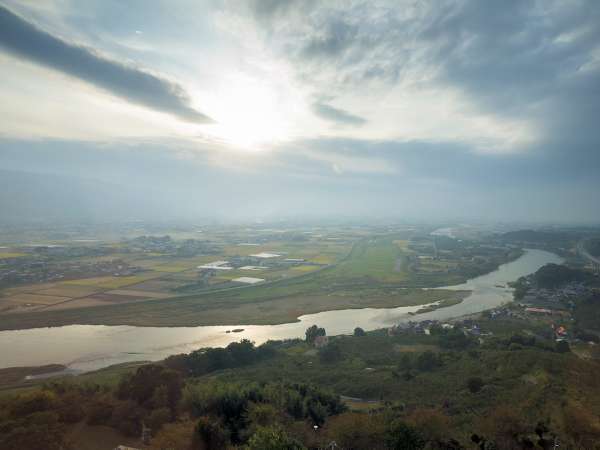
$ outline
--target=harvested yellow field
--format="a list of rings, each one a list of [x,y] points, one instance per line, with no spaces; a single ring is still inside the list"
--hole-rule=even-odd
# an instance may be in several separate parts
[[[165,298],[170,296],[169,294],[158,292],[137,290],[131,289],[117,289],[109,291],[105,292],[108,294],[120,295],[133,296],[147,298]]]
[[[107,302],[89,297],[84,298],[72,300],[66,302],[48,306],[44,307],[44,311],[49,311],[70,309],[79,308],[85,308],[95,306],[103,306],[107,304]]]
[[[26,253],[8,252],[0,252],[0,259],[4,259],[20,257],[27,256],[27,254]]]
[[[66,285],[85,286],[91,286],[106,289],[116,289],[121,287],[138,283],[153,278],[160,276],[160,274],[156,273],[151,275],[118,277],[98,277],[66,281],[62,283]]]
[[[191,269],[191,268],[196,267],[195,265],[185,264],[186,265],[176,264],[173,264],[169,265],[162,265],[154,266],[153,269],[160,272],[172,273],[176,273]]]
[[[330,264],[334,262],[334,258],[332,256],[326,255],[320,255],[310,259],[310,261],[319,264]]]
[[[76,297],[83,297],[95,293],[100,289],[93,287],[84,286],[68,285],[62,285],[60,286],[35,291],[36,294],[51,295],[69,297],[73,298]]]
[[[53,296],[48,295],[28,294],[18,294],[9,297],[5,299],[12,303],[17,304],[40,304],[47,305],[56,303],[71,299],[69,297]]]
[[[401,250],[406,251],[408,250],[408,246],[409,242],[408,240],[394,240],[393,243],[397,245]]]
[[[307,273],[315,270],[319,268],[316,266],[304,265],[300,265],[302,266],[296,266],[291,268],[290,270],[294,272],[305,273]]]
[[[260,245],[257,246],[253,245],[229,245],[224,247],[223,252],[224,256],[232,256],[236,255],[243,256],[247,256],[252,254],[259,253],[265,251],[266,246]]]
[[[15,287],[5,289],[1,291],[1,294],[5,296],[9,296],[22,293],[30,293],[37,292],[41,290],[53,288],[59,286],[59,284],[55,282],[48,283],[32,284]]]

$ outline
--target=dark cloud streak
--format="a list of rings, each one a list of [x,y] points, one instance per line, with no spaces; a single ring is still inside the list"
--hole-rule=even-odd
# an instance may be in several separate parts
[[[317,102],[312,105],[312,109],[314,113],[323,119],[345,125],[355,125],[359,126],[365,124],[367,121],[363,118],[352,114],[341,109],[336,108],[324,103]]]
[[[183,88],[177,84],[136,67],[105,58],[91,49],[69,43],[42,30],[0,5],[0,47],[12,54],[85,81],[127,100],[161,112],[168,113],[190,122],[201,123],[211,123],[212,119],[189,106],[189,97]]]

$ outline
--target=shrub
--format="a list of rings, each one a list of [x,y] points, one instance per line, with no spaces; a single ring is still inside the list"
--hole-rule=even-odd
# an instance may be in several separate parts
[[[249,404],[245,418],[247,422],[253,426],[267,426],[277,422],[282,414],[272,405],[267,403],[252,403]]]
[[[334,341],[328,345],[324,346],[318,350],[319,360],[323,363],[333,363],[339,361],[342,357],[342,353],[340,347],[338,343]]]
[[[14,418],[18,418],[26,416],[36,412],[48,411],[57,407],[58,402],[55,394],[49,391],[43,390],[20,395],[16,397],[10,406],[10,415]]]
[[[64,426],[60,424],[56,412],[42,411],[32,413],[21,419],[0,424],[0,447],[4,450],[40,449],[49,450],[61,450],[65,448],[65,433]]]
[[[90,425],[105,425],[109,422],[112,415],[113,409],[113,404],[105,399],[97,399],[91,403],[89,407],[87,412],[88,416],[87,423]]]
[[[327,428],[328,438],[336,442],[341,448],[356,449],[372,449],[381,447],[385,434],[385,422],[378,417],[364,414],[354,413],[344,413],[335,417],[328,421]]]
[[[399,420],[395,420],[390,425],[386,434],[386,443],[388,448],[396,450],[419,450],[424,448],[426,443],[425,440],[417,430],[404,422]]]
[[[203,443],[206,450],[220,450],[226,447],[229,440],[226,432],[220,423],[205,416],[200,418],[196,427],[196,433],[201,442]]]
[[[570,352],[570,347],[568,342],[563,340],[560,340],[556,342],[555,347],[555,351],[559,353],[566,353]]]
[[[157,364],[149,364],[141,367],[133,374],[123,377],[118,387],[117,394],[120,399],[131,399],[135,401],[140,405],[149,408],[168,407],[174,417],[176,408],[181,397],[182,385],[181,375],[175,371]]]
[[[421,371],[431,371],[438,367],[442,365],[440,357],[435,353],[431,351],[427,351],[422,353],[417,357],[416,364],[417,369]]]
[[[305,341],[310,344],[313,344],[317,336],[325,336],[327,331],[323,328],[319,328],[317,325],[313,325],[306,330],[305,335]]]
[[[359,337],[367,335],[363,328],[357,327],[354,329],[354,333],[353,333],[355,337]]]
[[[476,393],[480,391],[483,387],[484,385],[484,381],[479,377],[470,377],[467,381],[467,386],[470,392],[472,393]]]
[[[170,421],[171,417],[171,413],[169,409],[164,407],[152,411],[148,418],[148,425],[151,429],[154,432],[158,431],[164,425]]]
[[[136,436],[140,435],[142,427],[142,411],[135,402],[131,401],[119,402],[115,407],[114,407],[110,421],[110,425],[114,428],[118,429],[119,431],[128,436]]]
[[[472,337],[465,335],[462,330],[457,328],[453,328],[446,333],[442,333],[439,337],[439,343],[440,347],[448,349],[459,350],[467,348],[470,346],[474,345],[475,341]]]
[[[187,450],[192,448],[192,443],[194,435],[195,425],[191,422],[166,423],[156,434],[151,443],[151,450],[178,449]]]
[[[282,429],[274,427],[261,427],[253,434],[248,443],[248,450],[302,450],[306,448],[301,443],[287,435]]]

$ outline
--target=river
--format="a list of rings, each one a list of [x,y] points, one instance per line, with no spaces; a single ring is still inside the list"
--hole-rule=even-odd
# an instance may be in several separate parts
[[[328,335],[350,334],[357,325],[368,331],[411,320],[439,319],[443,320],[496,307],[512,300],[512,291],[505,287],[506,283],[534,272],[547,263],[562,263],[562,259],[555,254],[539,250],[526,250],[524,255],[488,274],[474,278],[461,285],[443,287],[438,289],[468,290],[472,293],[459,304],[415,316],[409,315],[424,306],[417,306],[382,309],[370,308],[329,311],[299,317],[299,322],[276,325],[248,325],[181,327],[151,327],[80,325],[5,331],[0,331],[0,368],[19,366],[35,366],[53,363],[60,363],[75,371],[90,371],[114,364],[132,361],[162,359],[172,354],[188,352],[201,347],[224,346],[245,337],[259,344],[267,340],[303,337],[305,329],[314,323],[326,328]],[[237,328],[243,328],[242,333],[226,332]]]

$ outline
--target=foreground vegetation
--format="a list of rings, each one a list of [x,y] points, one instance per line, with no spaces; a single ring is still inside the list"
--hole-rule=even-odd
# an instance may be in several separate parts
[[[342,449],[466,449],[552,448],[558,442],[561,448],[600,448],[600,386],[597,374],[600,364],[597,360],[577,357],[578,352],[544,337],[539,326],[517,319],[494,320],[481,318],[480,325],[486,336],[480,340],[457,329],[431,328],[431,335],[405,334],[390,336],[384,331],[365,333],[357,329],[354,336],[329,337],[329,344],[317,349],[312,343],[326,331],[315,327],[307,331],[307,339],[267,343],[257,347],[247,341],[230,344],[226,349],[206,349],[168,358],[163,363],[116,369],[119,376],[110,376],[111,370],[51,382],[18,394],[3,397],[0,418],[0,448],[92,449],[89,439],[98,429],[111,431],[114,441],[139,447],[143,425],[149,427],[152,437],[145,449],[220,449],[224,448],[277,449],[325,448],[333,442]]]

